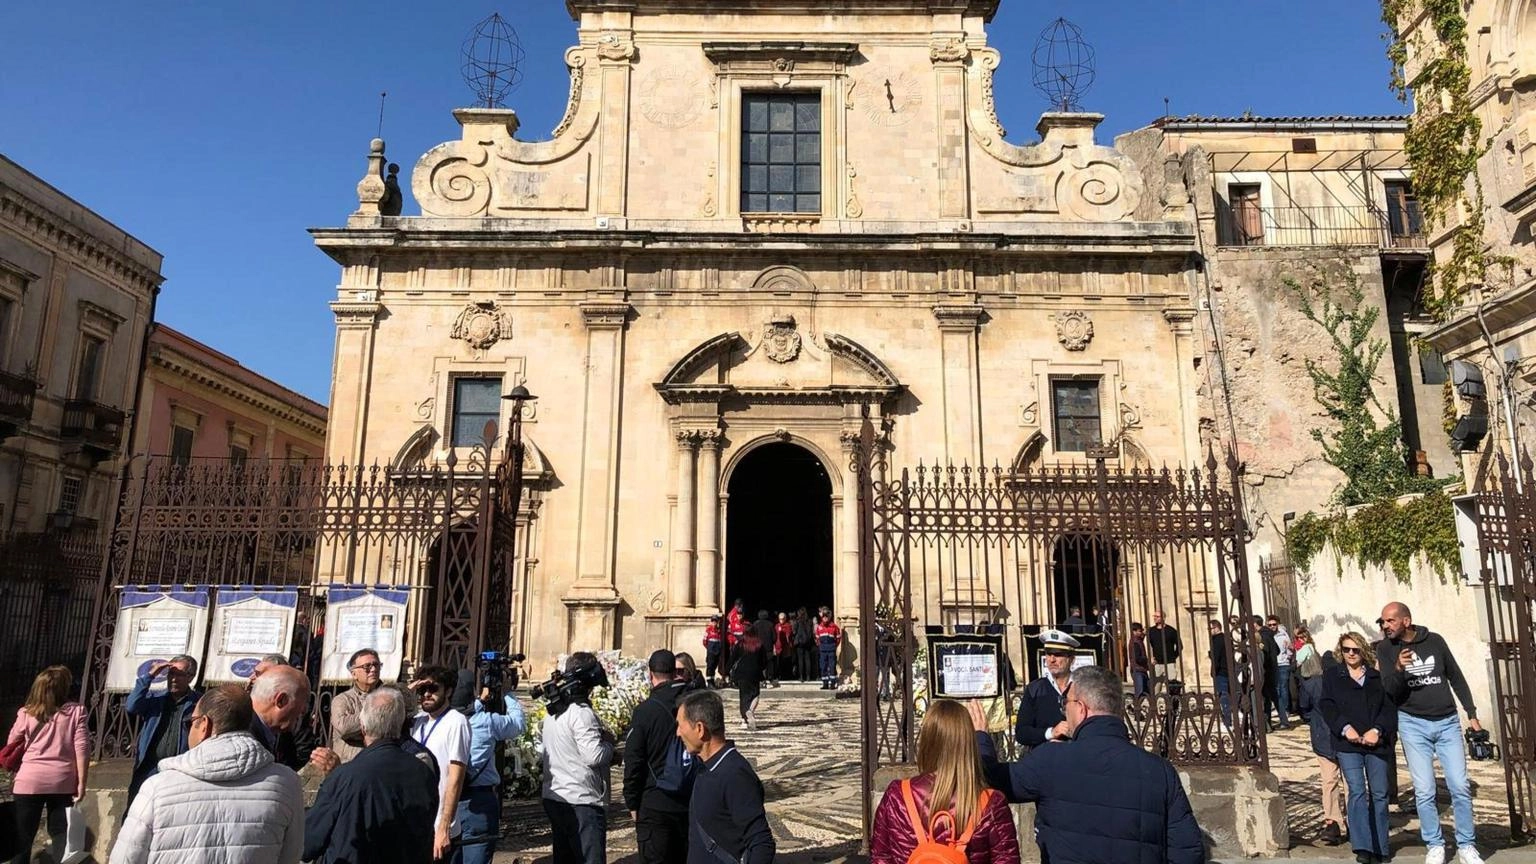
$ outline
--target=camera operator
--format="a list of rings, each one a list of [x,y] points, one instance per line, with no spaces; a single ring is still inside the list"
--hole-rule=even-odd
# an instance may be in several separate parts
[[[607,683],[595,654],[579,651],[567,659],[563,682],[549,702],[550,715],[543,723],[542,802],[552,827],[554,864],[606,864],[606,805],[609,767],[613,759],[616,741],[612,733],[601,725],[590,704],[591,680],[602,686]],[[548,694],[550,685],[543,686],[540,691]]]
[[[624,749],[623,792],[625,803],[635,823],[640,864],[669,864],[683,860],[687,857],[689,796],[694,762],[686,753],[677,737],[676,710],[678,700],[689,690],[689,683],[676,675],[677,659],[671,650],[661,649],[651,653],[648,663],[651,695],[635,709]]]
[[[451,853],[452,841],[458,833],[457,812],[468,764],[471,738],[469,721],[462,713],[450,710],[450,699],[458,678],[454,671],[442,666],[425,666],[418,669],[409,688],[418,696],[421,710],[412,723],[411,737],[432,754],[438,767],[439,812],[434,825],[433,853],[436,860],[447,859]]]
[[[458,837],[452,859],[453,864],[490,864],[500,835],[501,807],[501,777],[496,762],[498,742],[516,739],[526,728],[524,710],[514,695],[499,693],[499,679],[485,680],[477,670],[462,670],[454,695],[453,707],[468,716],[470,731],[469,761],[466,772],[467,784],[457,808]]]

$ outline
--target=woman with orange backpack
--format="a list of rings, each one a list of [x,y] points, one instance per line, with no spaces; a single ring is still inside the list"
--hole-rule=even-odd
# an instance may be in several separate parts
[[[987,787],[970,716],[959,702],[942,699],[933,702],[923,720],[917,748],[918,776],[890,783],[875,816],[871,842],[870,864],[1019,864],[1020,854],[1014,822],[1004,796]]]

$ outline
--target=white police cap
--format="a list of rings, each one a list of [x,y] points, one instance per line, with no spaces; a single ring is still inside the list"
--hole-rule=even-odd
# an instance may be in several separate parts
[[[1044,650],[1074,650],[1080,647],[1080,643],[1077,639],[1061,630],[1052,628],[1044,630],[1040,636]]]

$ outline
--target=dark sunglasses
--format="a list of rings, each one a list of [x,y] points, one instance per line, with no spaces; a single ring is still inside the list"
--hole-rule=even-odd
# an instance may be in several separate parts
[[[1344,647],[1340,649],[1341,653],[1348,654],[1361,654],[1363,653],[1362,649],[1354,647]]]
[[[1376,627],[1380,627],[1384,626],[1384,620],[1379,618],[1375,620]]]
[[[674,674],[686,674],[686,670],[682,667],[678,667],[674,669]]]
[[[416,692],[423,695],[441,693],[441,688],[435,684],[422,684],[413,688]]]
[[[368,671],[377,671],[381,670],[382,666],[380,663],[370,663],[368,664],[361,664],[351,667],[353,670]]]

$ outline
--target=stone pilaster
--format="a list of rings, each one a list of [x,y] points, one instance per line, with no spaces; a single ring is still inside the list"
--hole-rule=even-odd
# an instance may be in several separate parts
[[[854,466],[854,460],[860,444],[861,434],[858,428],[845,428],[839,437],[842,460],[843,493],[837,533],[839,554],[834,596],[839,612],[845,614],[850,610],[857,610],[859,598],[860,561],[859,512],[859,478]]]
[[[689,431],[681,431],[676,434],[678,453],[678,466],[676,504],[668,578],[667,607],[675,611],[695,604],[694,596],[695,490],[695,464],[698,441],[696,433]]]
[[[1197,311],[1188,307],[1164,309],[1163,316],[1174,336],[1174,355],[1180,404],[1179,411],[1181,430],[1181,439],[1184,444],[1183,463],[1190,465],[1202,464],[1198,427],[1198,405],[1193,381],[1194,333],[1193,321]]]
[[[637,55],[633,32],[629,30],[608,30],[600,36],[598,50],[603,126],[597,154],[598,167],[597,214],[621,216],[626,215],[628,151],[633,61]]]
[[[724,608],[721,602],[719,534],[720,494],[719,481],[722,438],[719,430],[707,430],[699,433],[698,510],[698,542],[695,605],[704,608]]]
[[[982,460],[981,407],[977,368],[978,356],[978,335],[984,313],[982,307],[974,305],[940,305],[933,309],[941,334],[941,362],[943,370],[942,408],[945,421],[945,452],[955,457],[964,457],[973,465],[980,465]]]
[[[334,301],[329,305],[336,319],[337,332],[334,353],[332,386],[327,435],[327,460],[333,464],[361,465],[364,461],[376,328],[383,305],[373,300]]]
[[[577,480],[579,490],[576,580],[564,599],[569,613],[568,647],[574,650],[603,650],[615,646],[615,613],[620,602],[614,573],[616,532],[619,424],[625,322],[632,308],[627,303],[587,302],[580,306],[587,332],[587,363],[581,464]]]
[[[968,153],[968,135],[966,117],[966,82],[967,62],[971,53],[962,34],[935,34],[930,47],[930,55],[934,68],[939,116],[937,163],[939,186],[939,217],[946,220],[968,220],[970,216]]]

